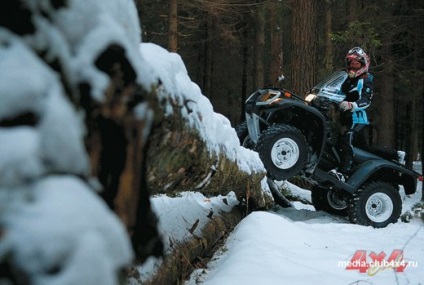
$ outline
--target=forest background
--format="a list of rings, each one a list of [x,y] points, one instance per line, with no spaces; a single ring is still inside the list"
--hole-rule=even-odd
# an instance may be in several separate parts
[[[234,126],[244,120],[244,100],[258,88],[274,83],[278,75],[284,74],[286,78],[285,87],[302,96],[306,95],[311,87],[335,70],[344,68],[344,57],[348,50],[356,45],[362,47],[371,58],[370,72],[374,75],[375,89],[373,103],[369,110],[371,123],[368,136],[369,143],[407,151],[409,164],[418,159],[423,150],[424,45],[423,29],[424,23],[424,1],[402,0],[378,0],[374,1],[356,0],[257,0],[253,1],[243,0],[136,0],[142,31],[142,42],[152,42],[179,54],[185,63],[190,77],[198,85],[213,104],[215,111],[226,116]]]

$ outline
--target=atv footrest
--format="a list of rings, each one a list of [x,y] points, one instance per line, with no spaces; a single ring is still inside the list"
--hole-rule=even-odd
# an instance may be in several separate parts
[[[327,181],[331,183],[338,188],[345,190],[350,193],[353,193],[357,190],[349,184],[346,183],[339,180],[335,177],[331,175],[327,172],[321,170],[317,168],[314,172],[313,175],[319,180],[324,182]]]

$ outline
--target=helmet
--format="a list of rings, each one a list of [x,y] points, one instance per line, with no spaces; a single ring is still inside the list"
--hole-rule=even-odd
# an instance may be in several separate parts
[[[346,61],[347,71],[350,77],[352,78],[357,77],[367,72],[368,72],[369,64],[370,64],[368,55],[366,54],[362,48],[358,47],[355,47],[348,51],[348,52],[346,56]],[[352,60],[356,60],[361,63],[361,67],[358,69],[353,69],[349,67],[350,63]]]

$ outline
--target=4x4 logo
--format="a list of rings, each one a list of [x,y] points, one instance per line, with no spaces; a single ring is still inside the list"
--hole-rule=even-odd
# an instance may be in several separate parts
[[[381,271],[388,269],[392,269],[398,272],[403,272],[406,267],[408,266],[408,262],[404,261],[403,251],[396,248],[387,259],[385,259],[387,255],[383,252],[380,252],[380,254],[376,254],[374,251],[369,254],[370,261],[368,263],[367,254],[365,250],[357,250],[350,261],[351,262],[347,262],[346,270],[359,270],[360,273],[366,273],[371,276],[376,274]]]

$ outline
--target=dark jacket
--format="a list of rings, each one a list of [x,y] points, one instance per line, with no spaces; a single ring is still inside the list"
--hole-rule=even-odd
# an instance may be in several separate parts
[[[370,106],[373,95],[373,77],[369,72],[359,77],[351,78],[348,77],[343,83],[341,87],[342,92],[347,95],[344,101],[352,102],[356,103],[357,107],[353,110],[346,111],[342,113],[342,124],[351,128],[358,124],[369,124],[365,110]]]

